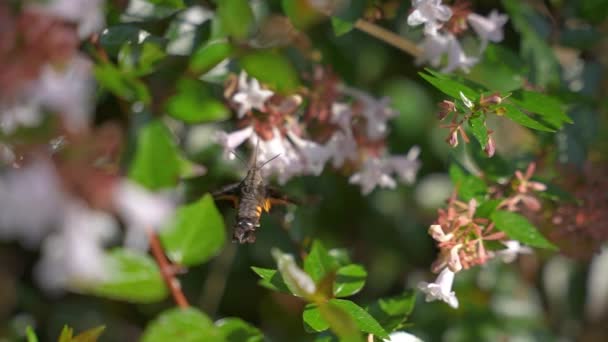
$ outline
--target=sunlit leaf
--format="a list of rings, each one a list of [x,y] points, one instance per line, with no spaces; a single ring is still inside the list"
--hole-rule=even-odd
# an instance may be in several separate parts
[[[192,55],[189,68],[194,74],[203,74],[210,70],[225,59],[229,57],[234,51],[233,45],[223,39],[218,41],[211,41],[197,49]]]
[[[166,105],[167,112],[173,117],[188,123],[200,123],[218,121],[227,119],[230,115],[229,111],[222,101],[213,96],[203,82],[196,80],[183,78],[178,81],[176,94],[169,98]]]
[[[337,271],[334,286],[334,295],[337,297],[344,297],[351,296],[359,292],[365,284],[367,273],[363,266],[355,264],[351,264],[339,268]]]
[[[400,295],[386,298],[381,298],[368,307],[368,311],[388,333],[400,328],[414,309],[415,301],[416,297],[414,291],[406,291]]]
[[[216,341],[220,342],[224,341],[218,330],[207,316],[197,309],[191,307],[189,308],[176,308],[170,309],[162,313],[147,326],[141,339],[142,342],[155,342],[178,341],[186,342],[207,341]]]
[[[222,30],[237,39],[243,39],[247,37],[252,27],[254,20],[253,13],[247,0],[223,0],[218,2],[217,14],[218,14],[221,24]]]
[[[311,277],[316,284],[322,279],[330,272],[334,271],[338,267],[333,258],[331,258],[327,251],[320,241],[315,240],[312,245],[310,252],[304,261],[304,269]]]
[[[482,147],[480,148],[485,148],[487,144],[488,138],[488,134],[487,129],[485,123],[485,115],[477,115],[469,119],[468,124],[469,122],[469,127],[473,135]]]
[[[227,342],[260,342],[265,339],[259,329],[238,318],[224,318],[215,323],[218,328],[220,336]]]
[[[218,253],[225,242],[225,232],[223,218],[216,207],[213,198],[207,194],[198,201],[181,207],[177,211],[175,220],[171,224],[160,231],[160,237],[167,256],[174,262],[181,265],[190,266],[201,264]]]
[[[257,267],[251,267],[253,271],[257,274],[262,278],[259,283],[260,285],[275,291],[278,291],[286,293],[291,293],[291,292],[285,283],[281,275],[278,271],[279,270],[261,268]]]
[[[484,181],[477,177],[471,174],[466,173],[462,168],[455,164],[451,164],[449,171],[450,177],[456,188],[458,192],[459,197],[464,201],[468,201],[473,198],[481,198],[486,194],[487,190],[487,186]]]
[[[519,214],[512,212],[500,210],[496,210],[491,216],[492,221],[495,223],[497,229],[506,233],[509,238],[513,239],[525,244],[535,247],[557,250],[557,247],[543,237],[540,233],[537,228],[532,225],[527,219]]]
[[[262,83],[280,92],[289,92],[294,90],[298,87],[299,83],[297,72],[289,60],[281,54],[266,50],[262,50],[244,56],[239,60],[242,66],[249,75],[257,79]]]

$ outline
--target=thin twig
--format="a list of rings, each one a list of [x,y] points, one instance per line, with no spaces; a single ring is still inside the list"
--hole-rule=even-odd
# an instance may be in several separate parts
[[[415,57],[419,57],[422,53],[421,49],[416,46],[416,44],[405,38],[381,27],[363,19],[360,19],[355,22],[355,27],[360,30],[393,46],[398,48],[403,51]]]
[[[152,253],[160,269],[160,271],[164,281],[168,287],[177,305],[181,308],[186,308],[190,306],[181,288],[180,282],[175,276],[175,268],[165,256],[161,243],[157,235],[153,229],[148,229],[147,232],[149,239]]]

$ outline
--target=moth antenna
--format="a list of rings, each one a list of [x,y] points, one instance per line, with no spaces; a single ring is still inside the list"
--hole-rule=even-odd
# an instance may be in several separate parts
[[[246,166],[247,166],[247,162],[238,154],[234,150],[230,150],[230,154],[231,153],[241,162]]]
[[[249,167],[253,169],[255,169],[257,165],[257,161],[258,151],[260,139],[259,136],[256,141],[256,143],[251,159]]]
[[[275,159],[281,155],[280,153],[276,155],[268,160],[264,162],[259,166],[258,165],[257,169],[260,169],[264,166]]]

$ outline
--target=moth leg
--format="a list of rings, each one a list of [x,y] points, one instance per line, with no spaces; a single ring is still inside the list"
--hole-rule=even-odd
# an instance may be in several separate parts
[[[300,202],[296,200],[285,195],[277,189],[275,188],[269,187],[267,190],[267,196],[266,201],[269,201],[269,205],[296,205]]]

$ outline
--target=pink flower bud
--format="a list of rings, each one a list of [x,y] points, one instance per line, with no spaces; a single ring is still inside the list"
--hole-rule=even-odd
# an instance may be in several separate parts
[[[494,139],[490,136],[488,136],[488,138],[484,151],[488,157],[492,157],[495,153],[495,144]]]
[[[483,97],[480,99],[480,103],[482,106],[489,105],[499,104],[501,103],[503,99],[500,95],[499,93],[494,93],[487,97]]]
[[[456,108],[454,102],[446,100],[443,100],[443,101],[439,103],[439,111],[437,114],[437,116],[439,120],[443,120],[446,116],[452,112],[454,112]]]
[[[458,138],[458,130],[455,129],[455,130],[451,132],[446,141],[451,147],[455,147],[458,146],[459,141]]]

